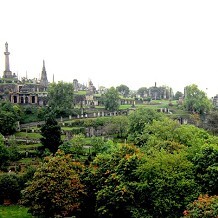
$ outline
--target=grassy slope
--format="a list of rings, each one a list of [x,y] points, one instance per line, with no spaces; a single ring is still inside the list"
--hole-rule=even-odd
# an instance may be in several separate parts
[[[22,207],[18,205],[12,205],[10,206],[0,206],[0,218],[32,218],[32,215],[28,214],[27,211],[28,209],[24,207]]]

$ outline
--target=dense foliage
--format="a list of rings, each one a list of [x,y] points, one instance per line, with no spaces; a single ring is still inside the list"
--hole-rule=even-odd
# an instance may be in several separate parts
[[[4,135],[9,135],[14,134],[17,128],[17,123],[21,118],[21,111],[19,107],[11,103],[6,101],[2,101],[0,104],[0,133]]]
[[[205,130],[190,124],[183,125],[167,116],[152,109],[138,108],[131,112],[129,116],[111,117],[104,117],[93,119],[82,119],[69,122],[66,127],[78,127],[98,129],[99,125],[107,135],[116,136],[116,141],[106,137],[93,137],[88,139],[82,134],[73,133],[73,138],[61,145],[61,128],[53,117],[48,116],[45,125],[41,127],[44,145],[54,154],[45,158],[37,169],[32,179],[34,171],[22,178],[23,181],[16,184],[16,180],[7,178],[3,180],[2,187],[9,181],[14,181],[12,186],[19,196],[21,188],[24,189],[22,198],[23,204],[29,207],[32,214],[42,216],[51,217],[59,215],[64,216],[73,216],[90,218],[99,217],[109,218],[128,217],[139,218],[143,217],[150,218],[164,217],[168,218],[187,217],[217,217],[218,175],[218,137]],[[10,147],[5,146],[3,138],[0,142],[0,159],[2,166],[10,160]],[[25,189],[24,188],[26,180],[29,180]]]
[[[20,197],[20,192],[22,187],[21,182],[21,178],[20,180],[19,176],[14,173],[9,173],[7,174],[2,174],[0,177],[0,201],[1,205],[4,201],[4,200],[8,200],[13,203],[17,203],[17,202]]]
[[[140,145],[142,144],[141,139],[145,126],[149,125],[155,120],[157,120],[162,119],[162,115],[163,114],[159,113],[153,109],[141,108],[139,108],[134,112],[129,115],[129,133],[128,137],[130,141],[133,141],[136,145]]]
[[[206,129],[210,131],[214,134],[218,134],[218,111],[213,111],[209,113],[206,118],[207,120],[207,121],[204,125]]]
[[[123,145],[116,147],[109,153],[103,153],[98,155],[88,169],[86,173],[83,177],[83,181],[85,185],[87,192],[87,201],[95,202],[95,204],[89,205],[89,208],[85,204],[83,209],[85,214],[86,210],[93,211],[93,214],[84,215],[84,217],[131,217],[132,211],[137,205],[136,198],[134,191],[136,190],[133,183],[136,181],[136,177],[134,175],[135,168],[139,165],[141,154],[140,150],[134,146],[126,145]]]
[[[9,161],[15,161],[19,159],[20,158],[20,154],[18,153],[17,146],[15,143],[11,142],[7,142],[9,146],[8,147],[5,143],[4,137],[0,134],[0,170],[7,171],[7,167],[9,163]]]
[[[74,93],[73,84],[71,83],[59,82],[57,83],[53,83],[49,85],[48,94],[48,105],[49,107],[58,117],[63,116],[69,115],[73,106]]]
[[[84,194],[84,187],[81,183],[78,173],[82,170],[82,166],[78,163],[73,162],[71,157],[59,151],[56,155],[45,158],[44,163],[42,163],[35,173],[33,179],[23,191],[23,198],[22,203],[29,207],[31,213],[36,216],[43,215],[46,217],[53,217],[56,215],[63,215],[61,216],[71,215],[79,209],[80,205],[80,197]]]
[[[113,87],[112,87],[108,90],[107,91],[103,98],[105,109],[110,111],[114,111],[118,110],[119,106],[119,94],[117,90]]]
[[[53,116],[50,116],[46,118],[45,123],[41,128],[41,132],[42,138],[40,139],[44,149],[46,148],[50,150],[53,154],[57,151],[59,146],[62,144],[61,135],[61,128],[58,124],[58,123]]]
[[[177,91],[174,96],[175,101],[176,100],[179,100],[179,98],[183,97],[183,93],[179,91]]]
[[[200,195],[197,200],[196,200],[188,205],[187,208],[188,209],[183,212],[185,218],[214,218],[218,217],[218,196],[208,196],[207,194],[205,195]]]
[[[116,89],[122,96],[127,97],[128,97],[128,96],[130,92],[130,90],[128,86],[122,84],[118,86],[117,85]]]
[[[159,151],[154,151],[150,154],[143,157],[143,162],[137,170],[137,176],[139,177],[139,181],[137,185],[139,190],[138,198],[140,197],[139,203],[142,208],[146,208],[149,213],[152,217],[180,217],[185,206],[191,201],[198,196],[199,192],[199,188],[196,183],[194,179],[194,167],[192,163],[187,160],[185,153],[181,152],[169,153],[164,150]]]
[[[142,87],[137,90],[137,94],[142,98],[146,97],[148,94],[148,88],[144,87]]]
[[[204,91],[200,90],[199,89],[197,85],[193,84],[192,85],[186,86],[185,89],[185,98],[184,105],[187,110],[191,112],[195,112],[201,114],[203,114],[210,111],[212,107],[212,103],[211,102],[206,95],[206,94]]]

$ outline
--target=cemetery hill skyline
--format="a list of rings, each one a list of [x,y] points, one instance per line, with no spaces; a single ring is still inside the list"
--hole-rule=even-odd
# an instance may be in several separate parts
[[[35,82],[33,83],[40,83],[45,85],[43,86],[47,86],[49,82],[47,81],[54,82],[58,82],[57,78],[61,78],[60,81],[68,82],[79,83],[76,85],[78,88],[78,84],[81,90],[83,86],[84,87],[88,88],[90,82],[90,80],[93,86],[93,82],[97,88],[102,87],[109,88],[112,86],[116,87],[122,84],[126,85],[132,90],[136,91],[140,88],[143,87],[150,88],[148,87],[164,86],[170,88],[171,88],[171,92],[175,94],[178,91],[183,92],[185,86],[191,84],[185,84],[183,88],[179,90],[169,86],[168,84],[164,84],[155,80],[148,86],[146,86],[146,78],[144,84],[145,85],[138,87],[134,86],[134,89],[132,88],[131,81],[127,83],[121,81],[119,84],[116,80],[116,79],[105,87],[104,84],[98,84],[99,81],[92,80],[92,77],[87,78],[83,78],[83,75],[80,75],[81,80],[76,79],[78,78],[72,77],[75,75],[70,73],[69,73],[67,77],[63,76],[62,78],[58,74],[58,76],[50,71],[48,75],[47,74],[45,68],[45,60],[43,60],[43,69],[41,75],[38,71],[35,75],[34,74],[27,71],[25,72],[21,72],[17,69],[16,74],[13,68],[11,71],[11,62],[14,69],[15,68],[16,68],[13,63],[15,57],[13,57],[13,52],[12,55],[12,62],[9,60],[11,59],[9,50],[7,41],[5,44],[5,49],[4,54],[5,64],[3,73],[2,78],[8,78],[10,77],[20,81],[23,80],[31,80]],[[203,89],[206,93],[207,95],[210,89],[209,85],[208,87]],[[99,77],[104,77],[104,73],[101,73],[103,74]],[[214,97],[215,95],[211,95],[207,97]],[[133,85],[136,81],[132,81]],[[136,80],[139,79],[140,81],[140,78],[136,78]],[[150,78],[153,75],[149,75]],[[199,85],[196,83],[192,83],[197,85]],[[123,77],[125,78],[125,74]],[[109,83],[109,81],[106,82]],[[96,84],[97,81],[97,86]],[[70,68],[69,71],[70,72]]]

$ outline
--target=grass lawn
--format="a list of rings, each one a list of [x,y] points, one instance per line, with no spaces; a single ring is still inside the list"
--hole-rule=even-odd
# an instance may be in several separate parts
[[[66,131],[77,130],[82,128],[80,127],[61,127],[62,130]]]
[[[40,139],[42,137],[40,133],[32,133],[20,132],[16,132],[15,135],[15,137],[18,137],[30,139]]]
[[[32,215],[28,214],[27,211],[28,209],[24,207],[17,205],[13,205],[9,206],[0,206],[0,218],[32,218]]]
[[[86,95],[86,91],[79,91],[74,94],[76,95]]]
[[[18,149],[26,149],[24,150],[31,149],[37,149],[37,148],[42,146],[43,145],[39,143],[37,144],[28,144],[30,145],[23,144],[18,146]]]
[[[120,105],[119,108],[120,110],[129,109],[127,108],[132,108],[132,105]]]
[[[18,163],[26,164],[31,165],[34,163],[38,163],[42,161],[42,159],[37,157],[38,158],[23,158],[18,161]]]

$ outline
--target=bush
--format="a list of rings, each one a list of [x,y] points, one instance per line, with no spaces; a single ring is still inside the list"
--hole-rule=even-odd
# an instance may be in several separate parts
[[[2,143],[0,143],[0,169],[2,169],[6,167],[10,158],[10,154],[6,146]]]
[[[85,128],[83,127],[78,128],[80,127],[76,128],[74,128],[70,131],[74,134],[81,134],[79,133],[84,134],[85,134]]]
[[[17,202],[20,197],[21,186],[20,185],[20,179],[16,174],[12,173],[8,173],[6,174],[2,174],[0,177],[0,201],[2,204],[4,200],[7,199],[11,201],[13,203],[17,203]]]
[[[213,218],[218,217],[218,196],[213,196],[203,195],[205,196],[200,195],[198,199],[188,205],[186,210],[183,212],[184,216],[184,217],[191,218]]]
[[[23,197],[22,203],[29,208],[32,214],[38,216],[42,215],[46,217],[65,216],[69,216],[76,212],[80,207],[81,196],[84,194],[84,186],[81,184],[79,176],[80,171],[74,168],[81,166],[81,171],[83,166],[79,164],[72,161],[71,155],[66,155],[59,150],[54,156],[46,157],[41,165],[37,169],[35,173],[31,182],[29,182],[27,187],[22,191]]]

